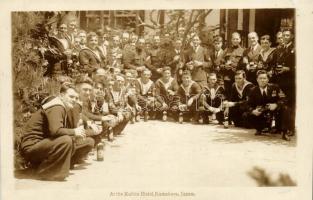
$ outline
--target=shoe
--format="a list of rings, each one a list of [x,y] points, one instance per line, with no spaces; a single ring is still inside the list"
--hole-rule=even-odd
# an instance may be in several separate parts
[[[282,139],[288,141],[292,140],[291,139],[289,135],[285,132],[283,132],[282,135]]]
[[[204,122],[202,117],[198,120],[199,124],[203,124]]]
[[[255,136],[261,136],[262,134],[263,133],[259,130],[257,130],[255,134]]]
[[[137,115],[135,119],[136,122],[139,122],[141,118],[140,115]]]

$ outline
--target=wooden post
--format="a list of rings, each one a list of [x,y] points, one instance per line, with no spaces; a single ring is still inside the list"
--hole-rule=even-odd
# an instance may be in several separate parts
[[[100,11],[100,27],[102,31],[104,27],[104,11]]]

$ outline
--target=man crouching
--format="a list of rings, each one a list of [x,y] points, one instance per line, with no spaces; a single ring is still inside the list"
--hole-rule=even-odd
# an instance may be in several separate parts
[[[60,90],[60,95],[56,97],[51,97],[44,100],[40,109],[32,115],[31,119],[27,122],[21,142],[21,151],[24,158],[32,164],[36,169],[36,173],[39,179],[61,181],[65,179],[69,174],[70,166],[74,164],[73,161],[85,157],[92,148],[94,144],[94,140],[91,138],[86,138],[85,131],[83,126],[75,128],[75,124],[70,124],[68,118],[68,111],[72,108],[78,98],[78,94],[73,86],[69,84],[63,84]],[[85,138],[77,147],[73,142],[75,138]]]

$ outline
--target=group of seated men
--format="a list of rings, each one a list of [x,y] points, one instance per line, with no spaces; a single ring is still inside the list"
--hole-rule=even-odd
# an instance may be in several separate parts
[[[279,45],[275,48],[271,48],[271,41],[268,35],[262,36],[259,46],[257,33],[253,32],[248,34],[249,48],[245,49],[240,46],[241,38],[238,32],[233,33],[230,48],[222,49],[223,39],[219,36],[215,37],[212,49],[201,46],[200,38],[196,35],[192,36],[186,48],[182,48],[182,38],[177,37],[172,40],[165,36],[165,47],[160,47],[160,36],[154,36],[152,46],[148,48],[145,44],[145,39],[136,36],[130,40],[120,42],[119,36],[113,36],[111,42],[103,39],[106,33],[89,33],[86,46],[81,36],[85,31],[78,31],[71,50],[64,45],[68,35],[64,30],[64,24],[60,24],[63,29],[53,38],[62,43],[66,62],[74,63],[68,52],[77,55],[76,68],[80,74],[73,83],[62,83],[59,96],[46,98],[42,103],[41,109],[34,114],[27,124],[22,138],[21,147],[23,156],[37,168],[40,178],[51,180],[61,180],[67,177],[70,169],[77,163],[82,162],[90,150],[101,141],[101,137],[107,137],[110,142],[114,139],[114,134],[121,134],[128,122],[153,119],[171,120],[180,122],[189,121],[196,123],[205,123],[234,124],[235,126],[256,129],[255,135],[261,135],[265,132],[277,133],[282,134],[283,139],[290,140],[290,136],[294,134],[295,96],[295,56],[292,30],[286,30],[277,34]],[[69,73],[62,59],[55,59],[48,50],[44,50],[45,58],[49,60],[48,76],[60,71],[62,75]],[[101,43],[97,41],[102,36]],[[172,42],[173,46],[167,45]]]

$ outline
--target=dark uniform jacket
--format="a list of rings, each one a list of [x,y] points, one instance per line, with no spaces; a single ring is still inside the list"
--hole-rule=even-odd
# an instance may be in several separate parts
[[[185,104],[187,104],[187,101],[192,97],[196,96],[196,98],[199,97],[199,96],[201,92],[201,88],[199,84],[193,81],[186,87],[184,87],[183,84],[180,85],[177,91],[177,95],[178,95],[180,99],[180,103]]]
[[[22,137],[21,146],[22,150],[25,150],[30,147],[34,145],[38,142],[46,138],[52,138],[61,136],[65,135],[69,135],[74,136],[74,129],[75,125],[68,123],[68,111],[63,103],[59,97],[51,97],[46,99],[40,109],[32,115],[31,119],[27,123]]]
[[[255,86],[251,91],[248,97],[248,102],[249,110],[251,111],[257,108],[258,107],[262,107],[266,106],[266,104],[270,103],[274,103],[278,104],[278,108],[283,105],[285,100],[285,96],[281,89],[275,84],[268,84],[267,87],[267,94],[263,97],[260,90],[259,86]]]
[[[128,50],[124,50],[123,53],[123,59],[124,69],[131,69],[136,70],[136,67],[144,66],[147,58],[147,53],[143,50],[136,49],[135,51]]]
[[[236,106],[242,110],[243,110],[247,109],[247,105],[248,97],[251,91],[254,86],[251,82],[246,81],[243,86],[242,90],[241,90],[237,87],[236,83],[233,84],[231,90],[230,94],[229,101],[233,102],[237,102],[236,103],[235,107]]]
[[[204,100],[203,102],[206,107],[209,106],[216,107],[214,108],[220,107],[222,102],[225,98],[225,92],[224,88],[216,84],[216,86],[211,88],[212,87],[204,87],[203,90],[202,94],[204,95]]]
[[[156,95],[159,101],[163,103],[165,98],[171,95],[169,93],[168,91],[170,90],[174,92],[176,92],[178,89],[178,85],[175,79],[171,77],[168,83],[165,83],[161,80],[163,79],[159,79],[155,82],[156,94]]]
[[[97,50],[98,54],[94,51],[88,48],[83,48],[79,53],[79,60],[81,67],[80,71],[87,73],[91,75],[93,71],[94,70],[101,67],[105,67],[105,58],[101,51]]]

